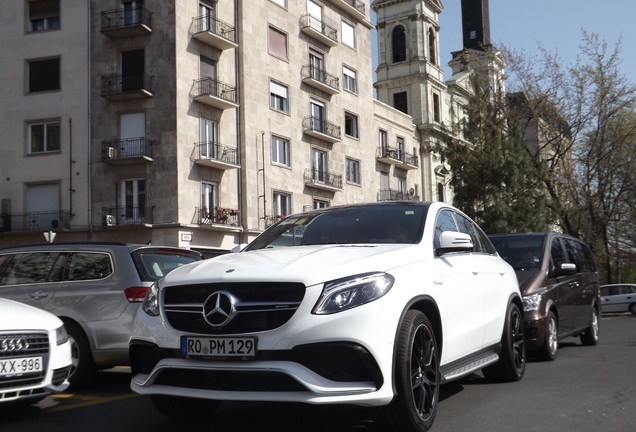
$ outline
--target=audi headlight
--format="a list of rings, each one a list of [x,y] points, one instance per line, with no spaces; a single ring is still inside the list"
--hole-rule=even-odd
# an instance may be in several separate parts
[[[522,300],[523,301],[523,305],[524,311],[525,312],[535,311],[539,309],[541,304],[542,296],[541,294],[533,294],[528,296],[524,296]]]
[[[325,283],[322,294],[312,312],[315,314],[331,314],[350,309],[373,301],[383,296],[390,290],[394,283],[394,277],[385,273],[369,273],[336,280]]]
[[[144,299],[142,306],[143,311],[150,316],[159,316],[159,288],[157,283],[155,281],[148,290]]]
[[[56,345],[61,345],[65,343],[69,340],[69,337],[67,332],[64,326],[62,324],[62,326],[56,329],[55,331],[56,341]]]

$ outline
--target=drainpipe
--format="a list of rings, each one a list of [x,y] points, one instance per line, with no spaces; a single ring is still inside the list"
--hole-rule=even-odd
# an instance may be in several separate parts
[[[92,169],[92,97],[91,62],[92,57],[91,56],[92,49],[91,45],[92,41],[91,32],[91,1],[87,1],[88,7],[87,13],[88,15],[87,23],[88,41],[87,66],[87,76],[88,92],[87,99],[88,107],[87,130],[88,148],[87,157],[88,161],[87,172],[87,196],[88,206],[87,210],[88,222],[88,240],[92,239],[93,230],[92,217],[92,186],[93,182]]]
[[[73,219],[74,216],[73,211],[73,194],[75,191],[73,188],[73,165],[75,162],[73,159],[73,142],[72,117],[69,117],[68,121],[69,123],[69,207],[70,217],[69,221]]]
[[[244,101],[241,101],[242,90],[239,79],[240,79],[240,70],[239,72],[240,62],[239,51],[241,47],[238,28],[239,20],[238,14],[239,10],[238,0],[234,0],[234,19],[235,37],[237,45],[234,56],[235,64],[235,82],[236,84],[239,107],[235,109],[236,117],[237,157],[239,162],[239,166],[237,174],[237,196],[238,194],[239,226],[242,228],[239,234],[239,245],[244,243],[244,220],[242,183],[243,169],[242,171],[243,162],[241,152],[241,132],[240,127],[241,111]]]

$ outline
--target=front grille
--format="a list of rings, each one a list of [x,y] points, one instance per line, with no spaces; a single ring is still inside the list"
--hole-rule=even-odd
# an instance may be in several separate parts
[[[266,331],[282,326],[292,317],[303,299],[305,292],[305,285],[297,283],[224,283],[220,284],[204,284],[168,287],[165,291],[164,300],[164,307],[169,324],[176,329],[185,332],[207,334],[237,334]],[[230,294],[235,300],[235,316],[227,324],[220,326],[213,326],[204,319],[203,307],[206,300],[213,294],[220,291]]]
[[[4,375],[0,377],[0,389],[8,389],[36,385],[42,382],[45,377],[48,364],[49,350],[49,338],[47,333],[43,332],[19,332],[15,333],[6,333],[0,334],[0,361],[6,362],[13,359],[26,358],[38,356],[42,356],[42,371],[33,373],[11,374],[6,374],[6,369]]]
[[[296,391],[308,391],[305,387],[289,376],[282,373],[271,371],[229,371],[195,370],[166,369],[161,371],[155,382],[159,385],[171,386],[185,388],[224,391],[244,391],[248,392],[271,391],[289,392]]]

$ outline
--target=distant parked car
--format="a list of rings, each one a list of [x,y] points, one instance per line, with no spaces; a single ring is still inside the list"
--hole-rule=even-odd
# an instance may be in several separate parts
[[[71,348],[68,335],[61,320],[50,313],[28,305],[0,298],[0,403],[35,403],[50,394],[64,391],[69,385],[67,378],[71,369]]]
[[[579,336],[583,345],[597,345],[599,337],[600,289],[599,279],[591,252],[587,245],[575,237],[553,232],[538,233],[490,235],[490,238],[499,253],[515,270],[519,282],[524,304],[524,317],[528,350],[545,360],[554,360],[557,356],[559,340],[569,336]]]
[[[90,385],[96,377],[97,371],[119,365],[129,365],[128,346],[133,318],[151,284],[179,266],[202,259],[200,253],[181,248],[115,243],[55,243],[18,247],[0,250],[0,297],[8,298],[47,310],[61,318],[71,339],[73,364],[69,381],[75,388]]]
[[[601,311],[605,313],[614,312],[626,312],[628,311],[636,315],[636,284],[610,284],[601,286]]]
[[[480,371],[488,378],[499,381],[520,381],[526,367],[521,298],[514,270],[499,257],[484,232],[463,213],[443,203],[386,202],[332,207],[288,216],[269,228],[243,250],[179,268],[152,286],[137,316],[130,347],[133,391],[150,396],[159,413],[187,420],[200,416],[213,423],[210,416],[223,400],[297,402],[317,404],[348,404],[375,407],[383,431],[422,432],[431,427],[438,409],[440,384]]]

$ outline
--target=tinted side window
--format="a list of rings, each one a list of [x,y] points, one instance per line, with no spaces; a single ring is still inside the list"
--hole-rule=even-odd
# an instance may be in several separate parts
[[[60,280],[55,276],[50,280],[49,274],[58,275],[59,272],[53,271],[54,265],[60,254],[59,253],[35,252],[30,253],[17,253],[7,262],[0,285],[8,285],[46,282],[52,280]]]
[[[457,227],[451,211],[443,210],[437,216],[435,224],[434,245],[435,248],[439,247],[439,240],[441,233],[446,231],[450,231],[459,232]]]
[[[475,227],[473,223],[461,214],[456,213],[455,215],[459,228],[460,232],[468,234],[471,236],[474,247],[474,251],[477,252],[486,253],[487,251],[483,248]]]
[[[583,244],[578,241],[571,239],[564,239],[564,241],[569,259],[570,262],[574,263],[577,267],[577,271],[582,272],[591,272],[593,267],[593,266],[588,260],[586,255],[583,250],[584,248]]]
[[[559,238],[553,238],[551,246],[551,252],[552,266],[558,266],[562,263],[567,262],[566,257]]]
[[[113,273],[113,268],[111,259],[109,254],[103,253],[82,252],[78,253],[73,253],[69,259],[67,279],[72,281],[79,280],[87,280],[100,279],[108,276]]]

